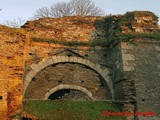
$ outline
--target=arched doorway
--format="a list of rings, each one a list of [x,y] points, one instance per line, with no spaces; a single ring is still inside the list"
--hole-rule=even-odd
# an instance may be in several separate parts
[[[92,93],[85,88],[80,86],[72,85],[61,85],[63,84],[59,85],[55,87],[50,90],[45,94],[45,98],[43,99],[48,100],[46,99],[54,100],[58,100],[60,99],[63,100],[61,99],[66,100],[95,100],[92,95]]]
[[[24,85],[24,98],[27,99],[44,99],[44,97],[43,97],[45,93],[52,88],[58,86],[56,85],[64,84],[77,85],[85,88],[92,92],[93,96],[102,99],[114,99],[113,95],[114,95],[112,82],[109,76],[108,77],[109,71],[106,69],[102,69],[99,64],[95,64],[87,60],[81,58],[75,57],[69,57],[61,56],[55,57],[54,55],[54,57],[43,60],[37,64],[32,64],[31,66],[32,70],[29,72],[25,78]]]

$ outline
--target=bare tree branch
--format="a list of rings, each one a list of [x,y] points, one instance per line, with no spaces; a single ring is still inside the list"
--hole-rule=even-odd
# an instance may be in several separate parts
[[[93,0],[70,0],[70,2],[66,3],[68,2],[58,2],[54,4],[49,8],[45,7],[40,8],[36,11],[35,18],[39,18],[52,17],[57,18],[65,16],[72,16],[76,15],[87,16],[100,16],[104,15],[104,11],[100,8],[95,6],[95,4],[91,1]]]
[[[37,11],[36,9],[36,14],[33,16],[36,18],[42,18],[51,17],[50,14],[50,9],[46,7],[43,7],[39,8]]]
[[[50,9],[51,11],[51,16],[56,17],[71,16],[72,16],[74,12],[73,8],[70,3],[60,2],[53,4]]]
[[[19,28],[23,25],[21,24],[25,24],[23,23],[26,21],[21,18],[17,18],[19,19],[15,19],[12,21],[6,20],[4,24],[11,27],[15,28]]]
[[[73,7],[74,7],[74,11],[76,12],[76,15],[87,16],[100,16],[104,15],[104,11],[100,8],[95,6],[95,4],[91,1],[93,0],[72,0],[70,1]]]

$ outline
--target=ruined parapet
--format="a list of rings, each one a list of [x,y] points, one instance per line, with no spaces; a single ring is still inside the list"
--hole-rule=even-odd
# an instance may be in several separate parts
[[[107,16],[102,20],[99,21],[99,23],[97,21],[98,27],[97,25],[98,31],[100,27],[99,25],[102,24],[102,28],[100,30],[104,31],[103,34],[105,34],[105,37],[113,37],[115,35],[123,33],[129,33],[133,32],[142,33],[152,33],[159,32],[158,22],[158,18],[154,13],[147,11],[135,11],[131,12],[127,12],[126,14],[122,15],[111,15]]]
[[[57,18],[42,18],[38,20],[30,21],[29,21],[22,26],[22,28],[25,28],[30,36],[30,37],[39,38],[46,38],[58,40],[75,41],[88,41],[90,40],[92,36],[92,32],[95,30],[94,26],[94,22],[97,20],[102,19],[102,17],[98,17],[80,16],[65,16],[67,17]]]
[[[131,17],[133,18],[133,22],[131,22],[131,27],[132,27],[134,32],[141,32],[139,33],[146,32],[157,32],[158,28],[158,18],[154,13],[147,11],[133,11],[135,12],[130,12],[126,13],[125,17],[126,15],[128,18]]]

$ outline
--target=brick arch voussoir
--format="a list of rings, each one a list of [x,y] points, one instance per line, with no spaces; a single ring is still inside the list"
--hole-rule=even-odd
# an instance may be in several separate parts
[[[52,94],[57,91],[64,89],[68,89],[77,90],[81,92],[86,94],[87,96],[93,100],[95,100],[95,99],[92,95],[92,93],[85,88],[80,86],[73,85],[69,85],[65,84],[67,85],[59,85],[49,90],[45,95],[44,100],[47,100],[51,94]]]
[[[24,80],[24,94],[26,90],[29,84],[29,83],[36,74],[41,70],[48,66],[53,64],[66,62],[77,63],[85,65],[89,67],[99,73],[107,83],[112,95],[113,100],[114,98],[114,93],[113,84],[111,79],[109,75],[110,73],[110,72],[107,68],[103,69],[101,67],[99,64],[92,63],[91,61],[80,57],[76,57],[70,56],[72,57],[64,56],[53,56],[49,58],[43,58],[42,61],[41,60],[38,64],[32,63],[34,64],[30,65],[31,70],[26,76]]]

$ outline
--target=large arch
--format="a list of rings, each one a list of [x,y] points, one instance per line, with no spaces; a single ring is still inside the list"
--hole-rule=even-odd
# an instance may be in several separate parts
[[[98,73],[107,83],[112,95],[112,99],[114,99],[114,93],[113,84],[111,79],[109,75],[110,72],[109,71],[107,68],[103,69],[102,68],[99,64],[92,63],[91,61],[80,57],[74,57],[70,56],[72,57],[64,56],[53,56],[49,58],[43,58],[42,61],[41,61],[37,64],[34,63],[31,65],[30,66],[31,69],[25,77],[24,79],[23,90],[23,95],[24,95],[27,88],[30,82],[37,73],[41,70],[48,66],[53,65],[51,64],[64,63],[68,63],[66,62],[72,63],[76,63],[84,65],[92,69]]]
[[[92,96],[92,93],[85,88],[80,86],[72,85],[68,85],[64,84],[66,85],[59,85],[55,87],[48,91],[45,95],[44,100],[47,100],[50,95],[55,92],[59,90],[66,89],[71,89],[81,91],[83,93],[84,93],[90,97],[88,98],[92,98],[90,99],[95,100]]]

